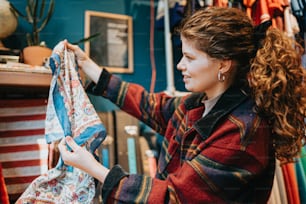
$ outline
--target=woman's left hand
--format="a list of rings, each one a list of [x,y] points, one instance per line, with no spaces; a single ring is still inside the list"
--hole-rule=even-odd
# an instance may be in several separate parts
[[[109,170],[98,162],[90,152],[80,146],[74,141],[72,137],[68,136],[64,138],[63,138],[59,144],[58,146],[61,156],[63,160],[66,165],[73,166],[87,173],[101,181],[103,183],[107,174],[108,174]],[[68,145],[71,149],[71,151],[69,151],[66,145]]]
[[[88,166],[91,166],[96,161],[92,154],[91,154],[84,148],[80,146],[74,141],[72,137],[68,136],[64,138],[63,138],[59,144],[58,147],[61,154],[61,156],[63,160],[66,165],[73,166],[87,172]],[[71,149],[71,151],[69,151],[66,145],[68,145]]]

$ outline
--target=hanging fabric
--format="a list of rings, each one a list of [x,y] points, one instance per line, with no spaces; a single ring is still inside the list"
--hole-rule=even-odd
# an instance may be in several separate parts
[[[73,52],[65,49],[63,44],[60,44],[54,48],[53,53],[50,59],[50,65],[52,69],[53,75],[51,82],[47,110],[45,125],[45,129],[46,139],[48,143],[62,139],[65,136],[72,136],[77,144],[87,148],[93,155],[94,152],[105,138],[106,134],[106,130],[101,121],[83,88],[77,69],[75,57]],[[56,204],[77,203],[87,204],[92,203],[96,192],[94,178],[79,169],[64,165],[62,160],[59,159],[57,166],[51,169],[46,173],[35,179],[17,201],[17,204],[46,203],[50,204],[52,203]]]
[[[2,166],[0,162],[0,203],[3,204],[9,204],[9,201],[8,194],[4,178],[2,172]]]
[[[297,180],[298,186],[299,191],[300,203],[306,203],[306,162],[305,164],[306,158],[306,149],[305,151],[306,146],[304,146],[303,148],[302,146],[301,156],[297,161],[295,164],[295,168]],[[303,163],[303,159],[304,161],[304,166]]]
[[[46,142],[45,137],[45,123],[47,103],[47,97],[41,97],[43,98],[31,99],[0,99],[0,161],[2,165],[2,171],[10,203],[15,203],[16,201],[31,183],[35,178],[48,171],[48,152],[49,146]]]
[[[284,181],[286,188],[287,199],[289,204],[300,204],[300,200],[299,196],[297,180],[296,176],[295,171],[294,163],[286,163],[288,164],[284,164],[280,167],[282,167],[283,177],[284,175]]]
[[[295,39],[296,34],[300,32],[299,26],[297,21],[295,17],[292,13],[291,11],[291,7],[289,6],[288,6],[284,8],[284,31],[289,38]]]
[[[299,33],[301,38],[304,39],[306,24],[306,4],[305,0],[291,0],[290,3],[292,11],[292,13],[296,18],[298,22],[300,30],[300,32]]]

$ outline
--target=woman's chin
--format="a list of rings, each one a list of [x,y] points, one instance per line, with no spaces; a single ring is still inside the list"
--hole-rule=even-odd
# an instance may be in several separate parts
[[[192,88],[189,86],[185,84],[185,89],[190,92],[192,92]]]

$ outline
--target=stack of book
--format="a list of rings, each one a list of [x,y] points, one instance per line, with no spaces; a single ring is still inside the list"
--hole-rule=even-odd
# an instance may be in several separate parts
[[[14,49],[0,49],[0,63],[4,63],[4,64],[8,62],[19,62],[20,60],[20,50]]]

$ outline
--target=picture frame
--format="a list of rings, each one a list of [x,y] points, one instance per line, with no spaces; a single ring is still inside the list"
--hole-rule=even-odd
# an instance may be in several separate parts
[[[106,68],[109,72],[116,73],[133,73],[133,35],[132,37],[133,31],[132,17],[127,15],[117,14],[102,12],[86,10],[85,13],[85,37],[86,37],[98,34],[94,39],[86,42],[84,49],[87,55],[101,67]]]

